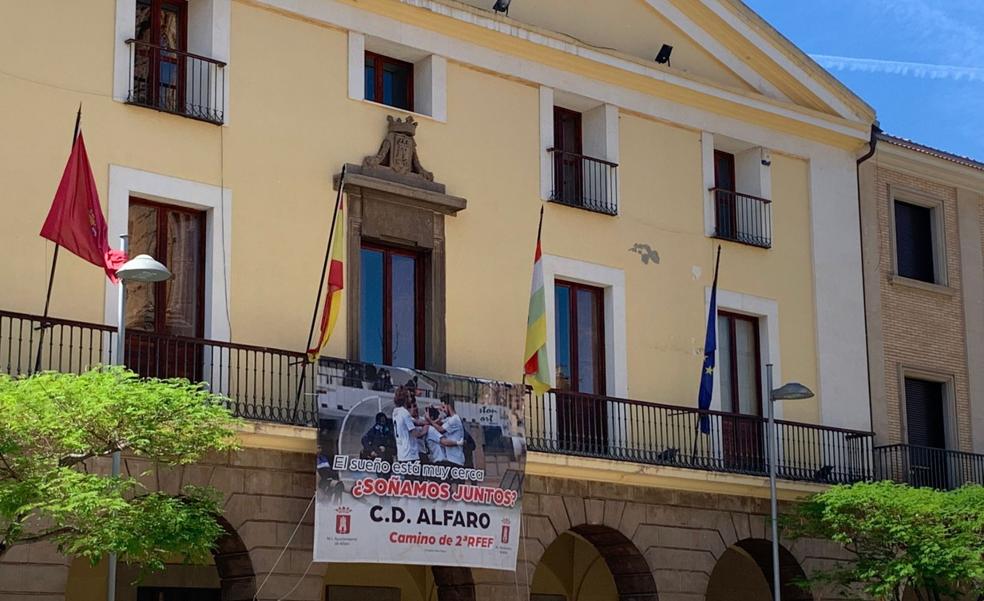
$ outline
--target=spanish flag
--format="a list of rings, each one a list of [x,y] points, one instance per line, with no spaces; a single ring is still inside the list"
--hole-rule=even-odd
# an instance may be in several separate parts
[[[542,229],[543,209],[541,205],[540,220],[538,229],[531,289],[525,350],[525,357],[524,373],[535,394],[540,395],[546,392],[550,387],[547,347],[547,329],[545,307],[545,296],[540,235]]]
[[[317,360],[322,350],[327,344],[333,331],[340,312],[344,285],[344,265],[343,261],[345,244],[344,240],[345,224],[342,202],[340,193],[333,220],[334,228],[332,238],[331,259],[327,277],[327,284],[328,288],[325,300],[325,304],[320,324],[320,333],[315,346],[307,350],[309,360],[313,362]]]

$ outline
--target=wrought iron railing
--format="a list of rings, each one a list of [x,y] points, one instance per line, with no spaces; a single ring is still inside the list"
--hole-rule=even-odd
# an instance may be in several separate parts
[[[756,475],[767,475],[766,422],[763,418],[608,397],[552,391],[543,396],[531,398],[528,412],[527,439],[531,450],[685,468]],[[778,476],[784,479],[828,483],[845,483],[868,479],[872,476],[871,455],[872,433],[778,420],[776,424],[779,444]],[[706,418],[706,434],[700,428],[700,417]]]
[[[713,188],[709,190],[714,197],[715,215],[715,236],[719,238],[769,249],[772,245],[771,200],[720,188]]]
[[[525,412],[528,447],[534,451],[721,472],[766,475],[766,422],[761,418],[608,397],[553,391],[541,396],[528,396]],[[330,384],[387,390],[414,374],[405,370],[325,357],[311,364],[303,353],[259,346],[133,331],[127,332],[125,364],[133,370],[148,377],[182,377],[207,383],[210,389],[227,397],[231,412],[243,418],[306,426],[317,425],[319,403]],[[97,365],[115,363],[116,329],[112,326],[55,318],[43,320],[40,316],[0,310],[0,371],[14,376],[32,374],[40,357],[40,370],[79,373]],[[778,425],[779,454],[778,475],[784,479],[830,483],[850,482],[872,478],[870,433],[779,420]],[[426,372],[419,375],[421,387],[444,399],[467,400],[477,397],[479,379]],[[698,431],[700,416],[707,417],[707,434]]]
[[[129,38],[126,42],[129,49],[129,75],[130,87],[126,102],[217,124],[222,124],[224,120],[225,92],[225,71],[226,63],[192,53],[170,49]]]
[[[552,176],[553,186],[551,201],[609,215],[616,215],[618,210],[618,193],[617,164],[607,161],[557,149],[551,148],[547,150],[552,156]]]
[[[251,419],[311,426],[315,423],[314,398],[318,366],[309,362],[304,354],[285,350],[204,339],[160,335],[128,329],[125,350],[125,365],[144,376],[166,378],[183,377],[193,381],[207,382],[212,390],[228,397],[230,409],[238,416]],[[56,318],[46,318],[42,337],[42,317],[0,310],[0,369],[10,375],[28,375],[39,365],[40,370],[79,373],[94,366],[116,363],[116,327]]]
[[[984,485],[984,455],[965,452],[903,444],[874,447],[875,472],[878,479],[895,481],[921,487],[928,487],[944,490],[951,490],[967,484],[977,484]]]

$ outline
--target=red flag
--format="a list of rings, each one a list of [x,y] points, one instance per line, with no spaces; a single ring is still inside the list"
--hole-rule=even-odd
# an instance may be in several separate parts
[[[65,248],[85,260],[103,268],[112,282],[117,283],[116,271],[126,260],[126,256],[122,251],[111,249],[108,242],[108,228],[102,212],[94,179],[81,132],[75,142],[40,235]]]

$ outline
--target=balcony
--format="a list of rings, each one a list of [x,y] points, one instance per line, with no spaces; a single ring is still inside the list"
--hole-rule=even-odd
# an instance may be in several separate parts
[[[711,188],[710,191],[714,198],[715,220],[715,237],[726,240],[763,248],[772,248],[771,204],[770,200],[721,188]]]
[[[546,151],[552,154],[552,176],[553,188],[550,201],[608,215],[616,215],[618,211],[618,197],[617,164],[607,161],[561,150],[556,148],[551,148]]]
[[[967,484],[977,484],[984,485],[984,455],[950,450],[902,444],[874,447],[875,474],[878,479],[889,480],[921,487],[929,487],[941,490],[952,490]]]
[[[530,450],[638,463],[759,476],[768,476],[765,418],[631,400],[550,390],[545,396],[530,398],[528,409],[527,439]],[[779,447],[778,476],[783,479],[824,483],[849,483],[870,478],[872,433],[777,420]],[[703,416],[708,422],[708,434],[699,432],[698,423]]]
[[[225,63],[220,61],[190,53],[166,48],[129,38],[126,42],[129,48],[129,75],[130,87],[125,102],[216,124],[222,124],[224,120],[225,92]]]
[[[765,421],[761,418],[615,398],[553,391],[541,396],[529,396],[526,410],[527,444],[531,451],[707,471],[762,476],[767,475]],[[372,365],[324,357],[316,364],[308,362],[304,353],[258,346],[130,331],[127,335],[126,365],[142,375],[156,377],[181,377],[209,383],[210,389],[227,397],[230,410],[241,418],[310,427],[317,424],[316,400],[330,383],[375,382],[373,390],[387,390],[393,386],[387,372]],[[117,330],[111,326],[48,317],[42,336],[40,316],[0,310],[0,371],[16,376],[32,373],[40,352],[40,369],[78,373],[93,365],[113,363]],[[790,480],[823,483],[845,483],[872,478],[871,433],[778,420],[779,455],[778,476]],[[434,396],[465,399],[474,395],[474,378],[438,375],[432,382]],[[708,419],[709,434],[698,433],[698,421],[702,416]]]

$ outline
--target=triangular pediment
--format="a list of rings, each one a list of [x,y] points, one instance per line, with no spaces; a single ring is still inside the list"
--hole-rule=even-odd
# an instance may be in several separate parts
[[[849,120],[873,119],[873,110],[738,0],[584,0],[515,0],[510,4],[509,19],[566,36],[589,48],[650,62],[654,60],[664,43],[673,47],[668,69],[675,74],[745,93],[754,94]],[[466,4],[488,11],[492,0],[462,0]]]

